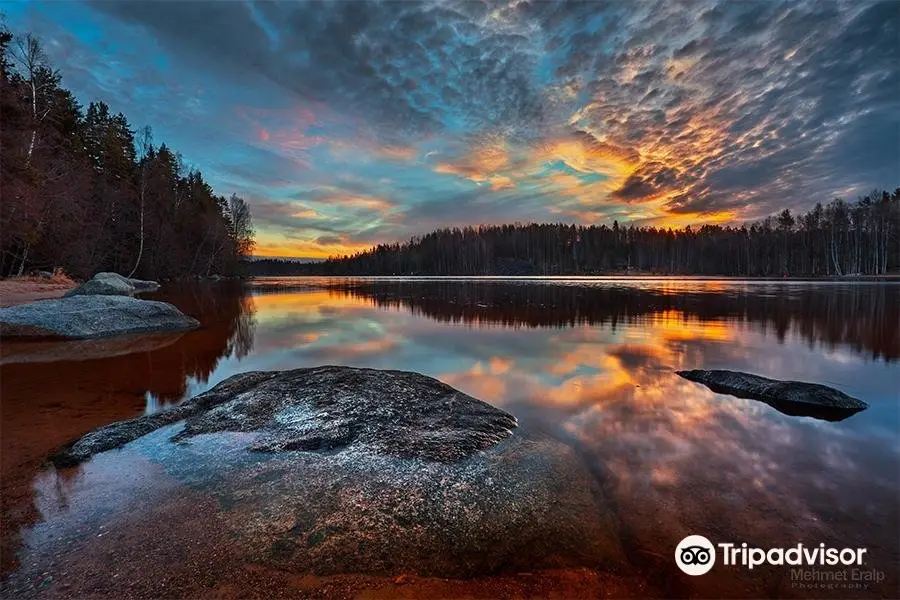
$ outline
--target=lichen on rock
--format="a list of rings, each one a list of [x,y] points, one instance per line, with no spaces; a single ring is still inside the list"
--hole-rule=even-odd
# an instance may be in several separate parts
[[[329,451],[353,445],[362,446],[374,453],[442,462],[458,460],[496,444],[510,435],[517,423],[513,416],[461,392],[437,380],[417,373],[326,366],[278,372],[251,372],[233,376],[212,389],[167,412],[108,425],[90,433],[56,455],[54,461],[65,464],[77,463],[98,452],[120,446],[166,424],[185,419],[185,425],[172,441],[182,441],[199,434],[227,431],[258,433],[250,450],[270,452],[294,450]]]

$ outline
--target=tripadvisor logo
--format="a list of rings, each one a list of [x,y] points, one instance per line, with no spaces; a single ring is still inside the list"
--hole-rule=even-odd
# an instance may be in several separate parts
[[[683,572],[689,575],[695,576],[705,574],[712,568],[715,563],[715,550],[713,545],[707,538],[697,535],[690,535],[682,540],[678,545],[675,552],[676,563]]]
[[[759,565],[824,566],[860,566],[864,563],[863,556],[868,550],[863,548],[828,548],[823,544],[811,547],[804,546],[802,543],[790,548],[774,548],[767,550],[750,547],[746,544],[720,543],[715,545],[706,538],[698,535],[690,535],[682,540],[675,549],[676,564],[684,573],[694,576],[705,574],[713,567],[716,561],[716,545],[720,550],[723,566],[742,566],[751,570]]]

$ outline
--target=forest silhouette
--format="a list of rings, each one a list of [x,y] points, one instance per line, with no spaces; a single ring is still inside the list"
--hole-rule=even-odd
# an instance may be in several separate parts
[[[92,102],[83,110],[70,91],[62,87],[60,73],[52,68],[38,38],[29,34],[18,36],[0,29],[0,147],[2,151],[0,222],[0,276],[20,275],[35,270],[60,269],[81,279],[100,271],[113,271],[148,279],[164,280],[200,275],[235,275],[241,259],[252,251],[254,234],[249,207],[241,197],[216,195],[199,171],[185,167],[182,157],[164,143],[155,145],[149,125],[135,132],[123,113],[113,114],[104,102]]]
[[[823,277],[895,274],[900,268],[900,187],[893,192],[875,190],[852,204],[838,198],[825,205],[817,204],[808,212],[796,217],[788,208],[755,224],[739,226],[704,225],[698,228],[624,227],[618,225],[520,224],[441,229],[405,243],[380,244],[364,252],[311,263],[274,259],[256,261],[249,266],[254,275],[594,275],[628,273],[770,277],[800,276]]]

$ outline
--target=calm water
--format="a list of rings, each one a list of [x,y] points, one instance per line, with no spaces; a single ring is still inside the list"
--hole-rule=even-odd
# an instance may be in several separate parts
[[[598,479],[615,514],[634,574],[659,595],[754,597],[897,597],[900,537],[900,285],[673,280],[537,280],[270,280],[249,292],[223,285],[174,290],[160,295],[201,320],[205,327],[187,334],[75,345],[3,343],[2,356],[3,567],[8,577],[37,594],[66,595],[65,574],[106,569],[107,580],[76,584],[80,593],[104,593],[112,563],[123,580],[137,580],[161,569],[185,578],[184,564],[214,560],[206,546],[182,548],[184,536],[205,537],[199,510],[207,500],[160,476],[159,466],[125,457],[117,462],[104,455],[74,470],[59,472],[42,468],[41,460],[51,450],[99,425],[168,407],[238,372],[331,364],[412,370],[428,374],[500,407],[575,448]],[[689,533],[766,548],[804,545],[868,548],[868,567],[885,571],[885,581],[852,588],[805,590],[793,588],[788,568],[720,569],[697,579],[680,574],[671,557],[678,542]],[[676,369],[728,368],[779,378],[825,383],[870,403],[870,408],[839,423],[784,415],[761,403],[717,394],[673,374]],[[139,522],[161,496],[185,498],[173,506],[169,525]],[[161,554],[134,554],[151,535]],[[104,523],[127,524],[105,538]]]

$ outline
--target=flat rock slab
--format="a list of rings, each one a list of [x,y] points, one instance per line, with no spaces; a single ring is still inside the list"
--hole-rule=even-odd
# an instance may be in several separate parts
[[[120,445],[160,463],[169,475],[217,498],[221,511],[215,519],[240,546],[247,560],[298,573],[362,573],[386,575],[409,573],[447,577],[462,577],[554,567],[581,566],[624,572],[627,563],[601,488],[572,449],[546,436],[523,434],[513,416],[431,378],[415,373],[330,366],[281,372],[253,372],[235,376],[170,411],[109,425],[86,435],[52,457],[58,465],[70,465]]]
[[[57,299],[44,300],[22,305],[0,309],[0,336],[28,338],[58,338],[81,339],[105,337],[124,334],[190,330],[199,326],[199,322],[181,312],[171,304],[137,299],[127,296],[81,295]]]
[[[706,385],[715,392],[728,394],[743,398],[758,400],[766,403],[783,413],[793,416],[808,416],[831,421],[839,421],[867,408],[867,404],[836,389],[824,385],[804,382],[775,380],[747,373],[725,370],[689,370],[676,372],[683,378]]]
[[[256,432],[249,450],[270,452],[297,450],[326,452],[359,445],[374,453],[443,462],[459,460],[491,446],[510,436],[517,423],[513,416],[434,379],[417,373],[329,366],[278,372],[250,372],[233,376],[208,391],[168,411],[111,424],[91,432],[55,456],[56,464],[73,464],[85,460],[94,454],[120,446],[167,424],[186,419],[185,427],[172,441],[182,441],[199,434],[219,432]]]

